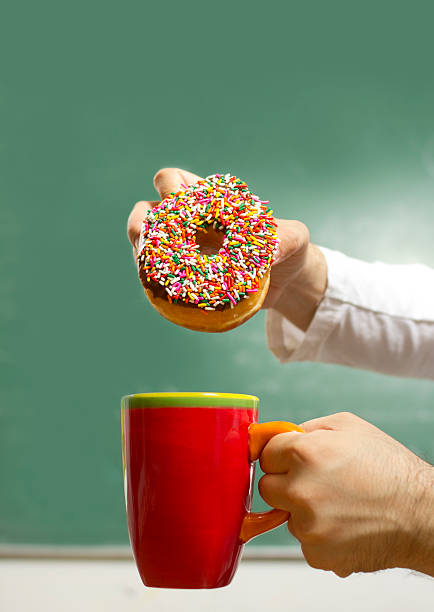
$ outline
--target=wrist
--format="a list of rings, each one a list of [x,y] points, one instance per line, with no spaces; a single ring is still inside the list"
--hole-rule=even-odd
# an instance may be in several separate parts
[[[276,302],[272,307],[276,310],[300,329],[306,331],[310,324],[320,303],[324,296],[327,286],[327,264],[324,256],[320,249],[315,245],[310,243],[307,250],[304,264],[296,276],[291,279]]]

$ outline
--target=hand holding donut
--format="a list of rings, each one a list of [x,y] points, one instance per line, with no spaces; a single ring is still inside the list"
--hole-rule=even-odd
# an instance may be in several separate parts
[[[134,255],[136,258],[139,245],[140,235],[142,224],[147,212],[157,205],[172,192],[176,192],[180,190],[182,184],[189,186],[197,182],[201,177],[187,171],[174,168],[165,168],[158,171],[155,175],[153,180],[155,188],[160,196],[160,200],[156,201],[140,201],[135,204],[129,216],[127,227],[127,231],[129,240],[132,245]]]
[[[221,304],[206,318],[198,309],[172,308],[172,303],[163,298],[155,284],[152,288],[146,286],[146,273],[141,273],[139,260],[138,266],[141,279],[150,300],[160,313],[176,323],[195,329],[206,331],[222,331],[233,328],[246,320],[256,312],[261,306],[267,308],[272,307],[280,311],[302,329],[307,328],[326,287],[326,268],[325,261],[320,251],[313,245],[309,243],[309,233],[305,225],[297,221],[275,220],[277,224],[277,237],[280,243],[271,272],[271,278],[266,270],[257,284],[256,293],[252,290],[247,299],[233,308],[233,295],[223,296],[228,305],[225,309]],[[187,171],[169,168],[160,170],[154,177],[154,184],[161,198],[165,199],[187,187],[194,191],[193,185],[204,179]],[[141,201],[136,204],[131,213],[128,222],[128,236],[137,258],[143,222],[148,212],[159,205],[159,201]],[[245,225],[248,230],[251,225],[250,219],[257,220],[252,212]],[[239,181],[239,185],[234,188],[246,190],[246,185]],[[203,310],[213,311],[212,302],[208,307]],[[273,246],[268,243],[268,257]],[[267,243],[274,242],[270,233]],[[207,249],[206,239],[202,248]],[[221,185],[226,186],[222,176]]]

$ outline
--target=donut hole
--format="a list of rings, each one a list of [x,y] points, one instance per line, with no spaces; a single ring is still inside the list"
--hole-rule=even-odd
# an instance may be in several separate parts
[[[223,231],[216,230],[213,225],[208,225],[202,230],[198,230],[195,235],[196,243],[198,244],[200,251],[202,255],[216,255],[223,246],[223,242],[225,235]]]

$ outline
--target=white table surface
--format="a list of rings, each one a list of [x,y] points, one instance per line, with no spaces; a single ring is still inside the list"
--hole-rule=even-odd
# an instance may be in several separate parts
[[[147,589],[142,585],[133,561],[26,560],[0,559],[0,612],[178,612],[223,612],[246,612],[283,610],[287,611],[374,612],[434,612],[434,579],[402,570],[391,570],[374,574],[360,574],[341,579],[330,573],[312,569],[303,561],[243,561],[231,585],[223,589],[198,591]]]

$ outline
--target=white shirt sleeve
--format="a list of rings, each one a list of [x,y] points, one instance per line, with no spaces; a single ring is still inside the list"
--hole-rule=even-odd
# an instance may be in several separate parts
[[[298,361],[326,362],[361,368],[392,375],[434,379],[434,270],[424,265],[392,265],[379,262],[369,263],[348,257],[339,252],[321,248],[327,262],[328,272],[328,288],[307,331],[303,332],[272,308],[267,311],[266,325],[268,346],[281,362]]]

